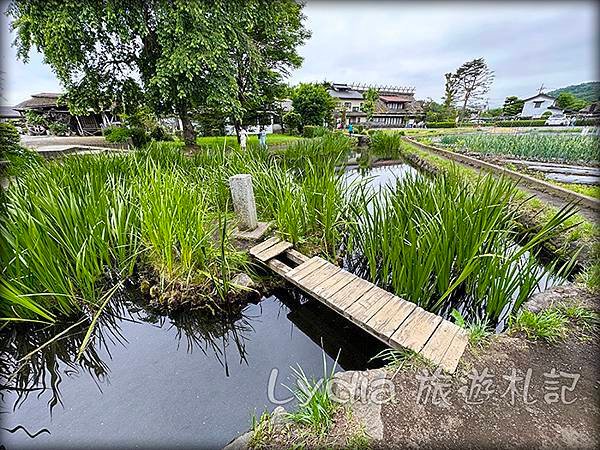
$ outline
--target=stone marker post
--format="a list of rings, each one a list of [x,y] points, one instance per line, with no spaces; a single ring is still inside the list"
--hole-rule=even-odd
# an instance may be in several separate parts
[[[234,210],[238,218],[238,229],[241,231],[250,231],[256,229],[258,225],[255,201],[253,192],[252,177],[248,174],[238,174],[229,178],[229,183],[233,201]]]

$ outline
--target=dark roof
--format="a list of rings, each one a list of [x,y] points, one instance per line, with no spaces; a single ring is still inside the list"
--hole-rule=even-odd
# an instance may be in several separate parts
[[[387,103],[390,102],[408,102],[413,100],[413,95],[407,94],[396,94],[394,95],[380,95],[379,98],[383,100],[383,101]]]
[[[332,97],[342,99],[348,99],[361,100],[363,99],[363,95],[359,92],[354,90],[344,90],[338,91],[334,89],[328,89],[328,92]]]
[[[596,101],[598,102],[593,102],[580,110],[579,112],[582,113],[593,113],[600,109],[600,102]]]
[[[0,106],[0,117],[5,118],[17,118],[21,117],[20,113],[10,106]]]
[[[556,100],[556,98],[548,95],[546,94],[540,93],[542,94],[537,94],[531,97],[522,100],[525,101],[523,102],[531,100],[538,97],[544,97],[551,100]]]
[[[26,100],[20,103],[13,108],[19,111],[30,109],[42,108],[46,108],[57,107],[59,104],[58,99],[64,94],[56,93],[39,93],[37,94],[33,94],[31,99]],[[60,103],[62,106],[63,102]]]

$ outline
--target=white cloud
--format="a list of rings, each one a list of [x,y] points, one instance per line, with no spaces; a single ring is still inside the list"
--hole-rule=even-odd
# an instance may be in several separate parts
[[[452,71],[469,59],[484,57],[496,74],[496,80],[489,95],[492,105],[501,103],[506,95],[528,96],[543,82],[549,89],[598,78],[596,52],[598,7],[595,2],[464,2],[331,2],[309,1],[305,9],[307,25],[314,36],[299,50],[305,58],[303,67],[293,73],[289,82],[333,80],[405,85],[416,87],[418,97],[439,99],[443,93],[444,73]],[[26,99],[33,92],[60,90],[60,86],[49,67],[43,64],[41,55],[33,51],[29,65],[17,61],[15,49],[11,47],[7,19],[2,16],[2,67],[4,71],[4,103],[13,104]]]

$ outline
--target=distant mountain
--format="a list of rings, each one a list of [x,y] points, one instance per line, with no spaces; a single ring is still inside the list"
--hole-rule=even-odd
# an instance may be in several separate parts
[[[562,92],[569,92],[581,99],[591,102],[595,101],[600,100],[600,81],[593,81],[591,82],[587,82],[575,85],[572,85],[554,90],[546,93],[551,96],[556,97]]]

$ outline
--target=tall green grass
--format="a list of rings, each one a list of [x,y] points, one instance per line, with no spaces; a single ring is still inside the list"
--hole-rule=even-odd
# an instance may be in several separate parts
[[[229,234],[219,234],[219,225],[229,213],[215,204],[214,185],[198,182],[190,175],[191,165],[178,170],[178,150],[170,151],[167,145],[162,145],[161,157],[153,158],[151,152],[125,156],[70,157],[58,162],[48,163],[23,175],[14,186],[6,191],[3,208],[5,212],[0,220],[0,234],[2,270],[0,314],[5,318],[42,319],[52,321],[58,316],[68,316],[87,308],[96,309],[102,296],[116,281],[128,278],[137,266],[148,266],[156,270],[163,280],[211,284],[207,280],[223,282],[222,265],[235,270],[245,265],[245,256],[231,246]],[[226,249],[224,260],[222,249],[223,245]]]
[[[574,135],[516,134],[500,134],[496,135],[486,134],[469,134],[465,135],[444,135],[441,140],[442,144],[463,148],[486,155],[499,155],[538,160],[595,163],[600,161],[598,137]]]
[[[355,217],[348,238],[349,255],[348,264],[355,270],[381,286],[433,312],[444,313],[456,302],[467,303],[466,308],[471,317],[485,317],[495,323],[517,309],[535,290],[543,275],[536,260],[539,244],[549,238],[573,212],[572,208],[559,212],[542,230],[521,246],[514,244],[516,233],[514,220],[518,212],[510,206],[516,192],[513,183],[504,179],[497,180],[489,176],[480,178],[471,186],[454,172],[431,180],[421,177],[408,177],[398,183],[394,191],[385,191],[365,199],[354,213]]]
[[[399,159],[401,155],[402,143],[403,143],[402,138],[403,132],[392,132],[378,131],[370,134],[370,149],[373,155],[383,158],[390,159]]]

